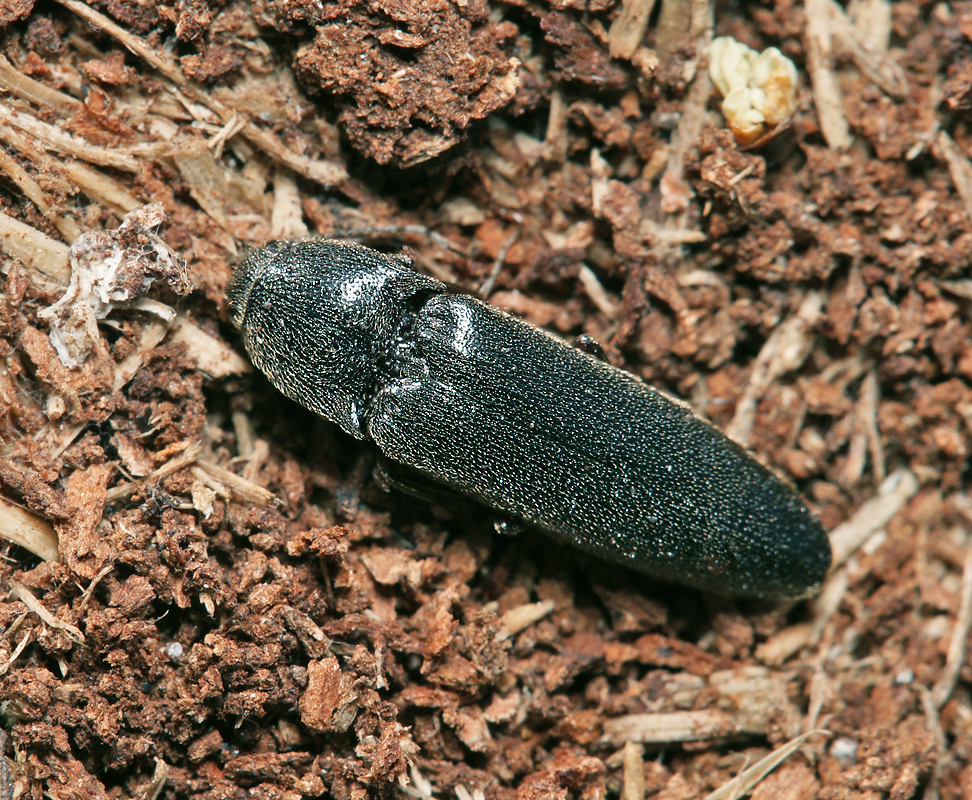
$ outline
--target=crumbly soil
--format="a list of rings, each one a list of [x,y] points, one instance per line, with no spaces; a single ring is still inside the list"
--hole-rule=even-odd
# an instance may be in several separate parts
[[[0,0],[0,239],[0,502],[37,534],[23,546],[0,515],[0,726],[7,734],[0,766],[0,798],[423,798],[688,800],[705,796],[843,800],[972,797],[972,667],[967,656],[972,576],[969,458],[972,436],[972,3],[860,2],[861,29],[893,67],[898,83],[880,88],[837,39],[821,68],[834,85],[810,79],[808,17],[821,3],[715,4],[713,30],[758,48],[777,46],[796,63],[801,81],[795,114],[754,149],[739,148],[705,78],[706,3],[662,0],[636,52],[611,58],[608,33],[622,6],[613,0],[191,1],[184,2]],[[247,363],[226,311],[224,290],[240,253],[273,237],[338,234],[414,257],[417,267],[567,338],[587,333],[604,345],[608,360],[688,402],[797,486],[833,537],[840,563],[816,600],[778,604],[711,597],[601,564],[533,532],[497,537],[489,514],[462,504],[428,503],[381,489],[369,448],[279,396]],[[166,222],[132,233],[129,254],[171,250],[184,260],[192,293],[162,267],[150,287],[137,270],[124,287],[176,309],[173,323],[126,301],[83,330],[81,365],[67,367],[49,337],[57,321],[44,313],[68,286],[66,247],[84,233],[115,230],[128,210],[160,202]],[[728,781],[789,742],[782,764],[733,793]],[[849,147],[832,141],[821,107],[847,125]],[[119,27],[79,16],[93,9]]]

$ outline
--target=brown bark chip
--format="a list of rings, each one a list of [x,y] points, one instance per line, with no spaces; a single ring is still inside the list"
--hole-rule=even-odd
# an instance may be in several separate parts
[[[307,688],[300,697],[300,711],[302,721],[313,729],[323,732],[347,730],[354,720],[357,710],[358,693],[349,677],[343,674],[336,658],[332,656],[318,661],[311,661],[307,667]]]
[[[76,574],[88,580],[92,580],[113,557],[113,551],[103,531],[98,528],[102,521],[106,498],[108,482],[114,471],[112,467],[105,465],[94,465],[84,470],[75,471],[69,476],[65,490],[66,520],[57,524],[59,547],[62,559]]]

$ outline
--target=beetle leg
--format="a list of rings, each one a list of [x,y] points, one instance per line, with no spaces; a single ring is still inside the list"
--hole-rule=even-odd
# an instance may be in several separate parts
[[[476,509],[483,510],[482,506],[472,501],[467,497],[437,482],[428,479],[418,471],[379,455],[377,464],[374,471],[374,477],[384,491],[389,491],[393,488],[416,497],[448,506],[472,504]],[[492,509],[487,509],[486,513],[495,515],[492,525],[497,533],[510,536],[517,535],[528,526],[523,521]]]
[[[335,490],[336,511],[339,516],[348,521],[353,521],[357,514],[360,501],[360,494],[368,471],[368,467],[374,456],[370,453],[362,453],[348,478],[339,484]]]
[[[383,490],[388,491],[395,489],[418,498],[450,505],[456,502],[469,502],[469,499],[460,493],[424,476],[420,471],[399,463],[379,454],[377,464],[373,473],[376,480]]]
[[[606,362],[608,361],[606,354],[603,348],[596,339],[587,334],[581,334],[573,341],[573,346],[580,351],[593,356],[599,360]]]
[[[506,515],[499,515],[494,520],[493,525],[496,532],[501,535],[510,536],[517,535],[526,529],[527,525],[522,521]]]

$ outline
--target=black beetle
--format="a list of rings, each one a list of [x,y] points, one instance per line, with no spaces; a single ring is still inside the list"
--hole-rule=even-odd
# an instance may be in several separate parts
[[[721,593],[775,597],[804,597],[820,585],[832,559],[827,535],[794,490],[691,410],[623,371],[567,345],[543,331],[411,269],[409,258],[387,256],[359,245],[324,240],[277,241],[247,255],[237,267],[228,295],[232,318],[253,361],[285,395],[335,423],[354,437],[375,442],[397,484],[410,489],[422,483],[458,492],[594,554],[659,578]]]

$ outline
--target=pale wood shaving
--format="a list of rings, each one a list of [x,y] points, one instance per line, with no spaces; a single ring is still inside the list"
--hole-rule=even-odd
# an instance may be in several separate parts
[[[747,387],[737,404],[733,419],[726,429],[726,434],[743,446],[747,445],[751,436],[758,404],[772,383],[783,375],[800,367],[812,350],[815,338],[812,333],[812,328],[822,313],[823,297],[819,292],[809,292],[797,312],[775,328],[765,342],[753,365]]]
[[[216,161],[212,153],[204,143],[197,141],[182,148],[172,157],[183,178],[189,186],[190,194],[209,217],[227,231],[232,232],[224,207],[224,203],[229,189],[228,185],[232,178],[228,170]]]
[[[292,172],[282,167],[277,167],[274,174],[273,187],[273,204],[271,216],[271,237],[275,239],[286,238],[286,239],[303,238],[309,236],[309,231],[304,221],[300,194]]]
[[[875,533],[883,529],[914,495],[918,489],[918,482],[915,474],[906,469],[901,469],[889,476],[881,485],[876,496],[865,502],[852,517],[833,530],[830,534],[833,555],[832,570],[840,565]]]
[[[94,201],[110,210],[120,219],[141,205],[140,201],[130,194],[115,181],[99,170],[76,161],[59,162],[59,167],[78,188]]]
[[[194,360],[201,371],[213,378],[221,378],[231,375],[244,374],[252,371],[252,365],[224,342],[207,333],[180,313],[172,323],[170,337],[172,342],[184,344],[188,353]]]
[[[496,635],[497,641],[503,641],[519,633],[542,619],[553,611],[556,606],[555,602],[550,600],[520,605],[506,612],[500,619],[500,625]]]
[[[808,710],[804,724],[804,730],[808,731],[815,729],[824,704],[827,698],[830,686],[830,679],[822,664],[815,669],[813,676],[810,680],[808,693],[809,697]]]
[[[806,645],[809,640],[813,627],[809,622],[783,628],[756,648],[756,657],[762,663],[773,666],[777,666],[783,663]]]
[[[872,49],[840,6],[832,0],[826,0],[831,20],[831,29],[834,37],[849,53],[855,65],[866,77],[891,97],[901,99],[908,96],[909,87],[905,73],[901,66],[884,52]],[[891,15],[889,9],[886,16]]]
[[[666,678],[659,695],[664,705],[690,709],[703,694],[708,701],[714,699],[706,710],[700,710],[631,714],[605,720],[602,741],[620,747],[628,741],[658,744],[680,741],[696,741],[750,734],[765,735],[769,724],[788,724],[796,731],[799,726],[799,713],[789,697],[789,686],[795,675],[790,672],[775,672],[756,666],[712,673],[708,680],[679,672]]]
[[[886,53],[889,47],[893,26],[893,20],[891,3],[887,0],[850,0],[847,6],[847,15],[852,21],[856,32],[863,44],[875,53]]]
[[[240,129],[240,134],[270,157],[297,173],[328,187],[336,185],[347,179],[347,173],[340,165],[327,161],[311,159],[289,150],[276,136],[259,128],[237,109],[232,108],[184,76],[181,70],[169,54],[151,47],[141,39],[133,35],[96,10],[77,0],[58,0],[59,3],[102,31],[111,36],[162,74],[190,99],[203,105],[227,124],[242,114],[247,120]]]
[[[269,459],[270,453],[269,443],[260,437],[254,441],[252,449],[247,458],[242,471],[242,478],[248,482],[256,484],[260,472]]]
[[[84,643],[85,638],[82,632],[75,626],[58,619],[34,596],[28,588],[14,579],[9,579],[11,597],[20,600],[46,624],[51,628],[64,631],[70,639],[79,644]]]
[[[135,790],[134,797],[135,800],[157,800],[166,785],[169,774],[169,767],[161,758],[155,757],[155,767],[152,778],[144,785],[139,787]]]
[[[640,744],[629,741],[624,744],[623,754],[622,787],[619,800],[644,800],[646,795],[644,767],[644,747]]]
[[[106,497],[106,503],[112,503],[129,496],[145,485],[155,483],[176,472],[189,466],[196,461],[202,449],[201,445],[197,443],[190,444],[186,443],[185,449],[166,463],[147,475],[134,481],[116,486],[108,490]]]
[[[564,101],[562,91],[554,90],[551,94],[547,126],[543,146],[543,159],[553,164],[563,163],[566,158],[568,146],[567,123],[567,107]]]
[[[245,479],[233,472],[214,463],[201,459],[196,463],[202,470],[219,483],[229,489],[231,493],[239,499],[253,504],[267,506],[281,506],[281,501],[274,494],[265,488]]]
[[[38,171],[46,172],[48,182],[54,180],[55,176],[61,180],[65,189],[79,189],[96,202],[108,208],[120,219],[142,204],[117,183],[102,172],[79,161],[72,159],[62,161],[51,156],[31,137],[15,130],[10,125],[0,125],[0,139],[29,158]],[[60,229],[61,234],[70,243],[79,234]]]
[[[424,775],[414,763],[409,765],[409,773],[411,780],[411,785],[403,788],[404,793],[422,800],[434,800],[433,787],[431,783]]]
[[[19,642],[6,661],[0,665],[0,676],[6,674],[19,657],[31,639],[31,631],[27,630],[24,634]]]
[[[939,150],[947,163],[952,180],[959,195],[965,207],[968,219],[972,222],[972,164],[964,153],[947,133],[943,131],[938,136]]]
[[[779,765],[795,752],[811,736],[820,734],[829,735],[829,730],[813,730],[800,735],[775,750],[706,796],[705,800],[736,800],[751,793],[760,782]]]
[[[748,733],[762,733],[763,729],[747,730],[737,725],[729,715],[721,711],[705,710],[665,713],[633,714],[607,720],[604,724],[605,740],[617,744],[628,741],[657,744],[688,741],[698,741]]]
[[[847,591],[849,584],[849,572],[846,566],[832,570],[821,589],[811,602],[810,606],[812,613],[812,624],[807,643],[816,642],[822,637],[827,625],[836,613]]]
[[[197,466],[193,466],[189,469],[193,475],[212,492],[213,495],[228,500],[232,497],[228,488],[216,480],[204,470]],[[194,498],[193,504],[199,511],[199,505]]]
[[[249,415],[240,411],[233,411],[231,417],[232,424],[236,435],[236,446],[239,456],[248,458],[254,453],[256,437]]]
[[[609,183],[611,175],[611,166],[601,155],[599,148],[592,148],[590,159],[591,181],[591,195],[592,211],[595,216],[603,216],[603,204],[609,192]]]
[[[0,537],[28,550],[45,561],[60,561],[57,535],[51,523],[0,496]]]
[[[863,475],[867,455],[870,453],[878,484],[885,478],[883,448],[877,426],[878,398],[879,386],[876,372],[872,365],[862,382],[857,403],[852,411],[851,434],[847,459],[839,477],[841,484],[846,488],[854,488]]]
[[[70,282],[69,250],[68,246],[49,237],[31,226],[0,212],[0,249],[4,254],[21,262],[37,283],[49,285],[52,281],[57,285],[66,285]]]
[[[683,106],[678,128],[673,132],[667,153],[667,165],[659,184],[663,216],[651,245],[660,261],[667,261],[679,257],[682,241],[692,241],[682,237],[700,234],[698,230],[691,230],[690,210],[695,193],[685,176],[685,164],[689,151],[696,146],[707,118],[707,104],[712,91],[712,83],[707,69],[697,70],[697,59],[686,61],[682,71],[686,78],[691,81]],[[688,33],[693,39],[697,53],[708,53],[711,45],[714,21],[714,3],[710,0],[692,0]]]
[[[813,96],[822,133],[830,149],[847,150],[852,142],[849,124],[844,113],[842,96],[833,61],[833,16],[830,12],[830,0],[806,0],[804,6],[806,19],[805,40],[808,70],[813,88]]]
[[[605,289],[595,274],[586,264],[582,264],[578,273],[578,278],[591,301],[610,321],[617,318],[619,308],[618,304]]]
[[[114,562],[109,562],[100,569],[91,580],[81,596],[78,610],[83,610],[90,600],[96,588],[106,575],[107,576],[114,568]]]
[[[862,384],[861,391],[861,402],[873,411],[864,420],[865,427],[874,478],[877,483],[882,483],[886,477],[886,465],[883,444],[877,420],[880,386],[876,369],[872,366]]]
[[[676,228],[667,222],[660,225],[649,219],[644,219],[639,230],[647,233],[655,249],[667,252],[686,244],[697,244],[707,240],[707,235],[701,231],[697,230]]]
[[[62,215],[55,210],[47,195],[40,186],[26,170],[4,149],[0,148],[0,172],[4,173],[23,193],[27,199],[31,201],[42,215],[51,222],[68,242],[73,241],[80,233],[80,228],[74,219]]]
[[[482,789],[474,789],[471,793],[463,784],[457,784],[454,789],[457,800],[486,800],[485,794]]]
[[[13,66],[5,56],[0,55],[0,89],[5,90],[17,97],[33,104],[50,108],[75,110],[81,106],[80,102],[73,97],[52,88],[23,74]]]
[[[497,255],[490,273],[486,280],[484,281],[479,290],[482,297],[487,298],[492,292],[498,277],[504,264],[508,252],[520,234],[520,228],[516,225],[504,241]]]
[[[38,119],[25,111],[16,112],[8,105],[0,104],[0,121],[32,135],[47,147],[90,163],[108,167],[112,167],[133,173],[140,172],[141,160],[134,154],[137,148],[139,157],[150,154],[154,157],[160,156],[169,145],[119,149],[110,149],[90,144],[86,141]]]
[[[931,691],[927,687],[919,685],[917,688],[922,702],[922,707],[926,720],[925,727],[933,736],[935,743],[935,761],[921,800],[936,800],[940,797],[939,786],[943,770],[952,757],[948,750],[947,739],[941,721],[939,709],[935,706]]]
[[[698,4],[696,0],[664,0],[661,5],[656,28],[654,46],[660,59],[664,60],[678,47],[683,44],[686,37],[690,36],[692,22],[693,8]],[[688,59],[685,64],[696,63],[696,59]],[[684,74],[688,80],[692,80],[693,74]]]
[[[207,145],[212,151],[215,158],[219,159],[222,155],[226,143],[233,139],[244,127],[246,120],[238,114],[234,114],[229,121],[226,122],[209,141]]]
[[[615,58],[630,58],[638,48],[645,34],[650,17],[655,6],[657,0],[623,0],[621,11],[613,21],[608,34],[608,43],[611,56]]]
[[[952,694],[961,668],[965,660],[966,646],[969,631],[972,626],[972,547],[967,552],[964,560],[962,581],[958,611],[947,653],[945,667],[931,691],[931,695],[935,708],[940,709]]]

